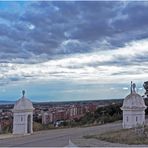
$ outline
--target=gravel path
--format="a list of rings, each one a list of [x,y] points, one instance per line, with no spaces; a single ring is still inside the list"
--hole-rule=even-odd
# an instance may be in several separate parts
[[[98,140],[96,139],[87,139],[83,138],[83,136],[90,135],[100,134],[104,132],[110,131],[117,130],[122,128],[121,123],[122,122],[117,122],[113,123],[97,126],[82,128],[76,128],[62,129],[50,130],[46,131],[36,132],[34,134],[25,136],[19,136],[6,135],[0,136],[0,146],[3,147],[12,147],[10,146],[17,147],[65,147],[68,145],[69,141],[69,138],[75,145],[79,146],[92,147],[98,146],[97,147],[101,146],[101,147],[105,146],[108,147],[108,146],[112,147],[116,146],[117,147],[128,146],[128,147],[130,146],[125,144],[111,143],[107,142]]]

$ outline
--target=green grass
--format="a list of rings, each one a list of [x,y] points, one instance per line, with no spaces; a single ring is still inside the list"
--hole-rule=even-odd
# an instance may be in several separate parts
[[[129,145],[136,144],[148,144],[148,127],[146,127],[145,130],[145,134],[137,134],[135,131],[135,129],[124,129],[116,131],[107,132],[102,134],[96,135],[87,135],[83,137],[86,139],[88,139],[93,138],[105,141],[114,143],[129,144]]]

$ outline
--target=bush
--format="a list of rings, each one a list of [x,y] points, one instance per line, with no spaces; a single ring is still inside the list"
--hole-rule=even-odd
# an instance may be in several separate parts
[[[33,131],[37,131],[45,129],[44,128],[42,124],[37,122],[33,122]]]
[[[3,125],[1,132],[2,134],[5,133],[6,134],[7,133],[11,133],[12,131],[12,123],[8,123],[10,124]]]
[[[47,127],[47,129],[54,129],[55,128],[53,124],[48,124]]]
[[[2,133],[6,133],[5,134],[10,132],[10,130],[9,126],[5,126],[2,131],[4,132]]]
[[[105,123],[112,122],[119,120],[123,119],[122,118],[122,112],[120,108],[121,106],[121,104],[113,104],[103,107],[98,108],[94,113],[90,113],[90,112],[88,113],[77,122],[81,123],[79,124],[82,125],[97,123],[101,124]]]
[[[33,122],[33,131],[37,131],[44,130],[54,129],[55,128],[53,124],[49,124],[45,125],[37,122]]]

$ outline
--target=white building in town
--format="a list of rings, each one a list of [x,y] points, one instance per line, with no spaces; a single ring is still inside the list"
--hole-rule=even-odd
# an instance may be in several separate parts
[[[23,97],[18,100],[14,106],[13,113],[13,134],[29,134],[33,133],[32,127],[33,125],[33,111],[34,109],[31,101],[25,97],[25,91],[22,91]]]
[[[131,83],[131,93],[125,98],[123,102],[123,106],[121,108],[123,111],[123,128],[131,128],[139,126],[143,126],[145,123],[145,109],[147,108],[143,99],[137,92],[136,94],[136,85]]]

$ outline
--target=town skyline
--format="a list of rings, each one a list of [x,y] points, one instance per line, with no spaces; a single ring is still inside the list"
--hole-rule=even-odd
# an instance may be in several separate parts
[[[0,67],[1,71],[0,76],[0,100],[7,100],[14,101],[21,97],[21,91],[26,89],[26,96],[33,101],[37,101],[41,102],[48,101],[73,101],[84,100],[115,99],[124,98],[130,91],[130,81],[136,82],[138,93],[144,95],[143,83],[147,80],[148,48],[148,31],[147,27],[148,1],[140,2],[120,1],[114,2],[88,1],[84,2],[76,1],[63,1],[58,2],[54,1],[39,2],[35,1],[30,2],[24,1],[26,2],[0,2]]]

